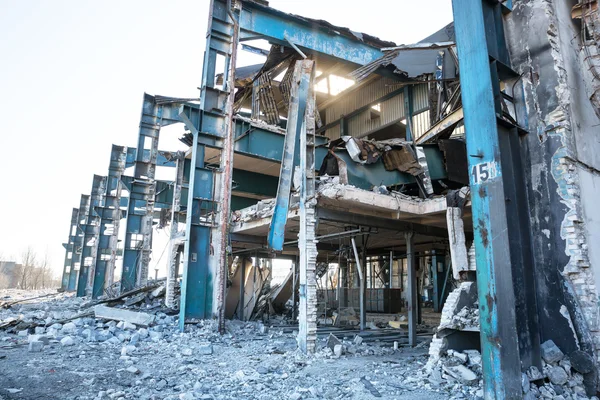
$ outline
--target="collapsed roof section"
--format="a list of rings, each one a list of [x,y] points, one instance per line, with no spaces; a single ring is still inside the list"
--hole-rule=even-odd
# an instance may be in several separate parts
[[[371,73],[385,73],[382,70],[396,74],[405,79],[422,77],[424,75],[439,71],[444,71],[444,75],[436,79],[452,79],[456,77],[457,71],[457,59],[455,51],[454,34],[454,25],[451,23],[432,35],[413,45],[404,45],[387,48],[383,48],[384,56],[353,71],[349,76],[358,81],[365,80]]]

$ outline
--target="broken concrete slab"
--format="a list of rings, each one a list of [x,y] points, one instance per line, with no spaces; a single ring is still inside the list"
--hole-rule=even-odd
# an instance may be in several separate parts
[[[212,344],[208,343],[202,343],[204,344],[200,344],[197,349],[197,353],[201,355],[212,355],[213,353],[213,348]]]
[[[476,374],[468,368],[463,365],[458,365],[454,366],[443,366],[444,371],[457,380],[462,383],[468,385],[474,385],[478,383],[478,378]]]
[[[140,312],[136,312],[128,310],[109,307],[101,305],[98,305],[94,307],[95,318],[99,318],[116,320],[126,322],[132,324],[146,326],[151,325],[155,320],[155,316],[150,314]]]
[[[40,352],[42,351],[44,347],[44,343],[40,341],[33,341],[29,343],[28,350],[30,352]]]
[[[38,334],[34,335],[29,335],[28,338],[28,343],[39,341],[46,345],[49,344],[49,340],[51,340],[45,335]]]
[[[139,374],[140,372],[141,371],[137,368],[133,366],[131,366],[127,368],[126,371],[133,374]]]
[[[166,286],[162,285],[153,290],[150,294],[151,298],[155,298],[161,296],[165,291],[165,287]]]
[[[562,352],[558,347],[552,340],[548,340],[542,344],[540,348],[541,352],[541,355],[545,362],[551,364],[559,362],[564,356]]]

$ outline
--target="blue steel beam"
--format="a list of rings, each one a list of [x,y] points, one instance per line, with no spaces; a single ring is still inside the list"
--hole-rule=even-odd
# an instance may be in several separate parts
[[[97,208],[101,204],[105,189],[106,181],[106,176],[94,175],[88,211],[86,217],[86,222],[82,226],[84,235],[80,269],[77,286],[77,297],[87,296],[91,296],[94,272],[96,263],[98,241],[100,230],[100,217]]]
[[[502,5],[484,0],[452,0],[460,71],[461,89],[470,176],[471,200],[477,271],[484,386],[485,399],[522,399],[521,370],[529,367],[539,356],[539,339],[536,328],[536,320],[528,316],[529,312],[535,313],[535,302],[525,295],[534,288],[524,286],[527,271],[532,269],[528,251],[529,234],[522,221],[528,218],[526,210],[519,210],[525,192],[522,177],[517,127],[498,118],[502,113],[499,78],[510,76],[510,58],[505,44],[502,20]]]
[[[125,169],[128,147],[113,145],[111,151],[108,175],[102,205],[95,207],[100,216],[100,226],[98,242],[97,256],[95,262],[92,290],[92,298],[95,299],[102,295],[107,286],[113,284],[114,270],[117,253],[118,235],[119,226],[121,218],[121,177]]]
[[[72,259],[74,256],[74,244],[76,231],[77,227],[78,213],[78,208],[74,208],[73,207],[68,239],[68,242],[63,244],[65,251],[65,256],[64,261],[63,272],[61,282],[61,289],[66,291],[68,288],[69,278],[71,271],[71,267]]]
[[[73,256],[71,260],[71,271],[69,275],[69,279],[67,291],[76,291],[77,289],[78,276],[80,272],[82,259],[82,254],[84,235],[83,226],[86,222],[87,215],[89,207],[90,197],[89,195],[81,195],[77,218],[76,231],[75,231]]]
[[[242,11],[240,17],[241,38],[260,36],[268,41],[288,46],[290,42],[299,47],[310,50],[345,61],[360,65],[364,65],[380,58],[385,54],[380,50],[357,39],[352,39],[333,30],[322,27],[317,27],[311,22],[301,18],[250,2],[244,1],[242,5]]]
[[[308,99],[308,95],[310,87],[310,75],[301,74],[302,68],[302,64],[298,62],[293,76],[301,76],[300,85],[293,84],[291,88],[287,128],[287,133],[285,136],[283,157],[281,163],[278,187],[275,206],[269,229],[268,238],[268,243],[269,247],[277,251],[282,251],[285,238],[285,228],[288,216],[290,196],[294,169],[294,162],[296,151],[296,146],[299,145],[299,141]]]

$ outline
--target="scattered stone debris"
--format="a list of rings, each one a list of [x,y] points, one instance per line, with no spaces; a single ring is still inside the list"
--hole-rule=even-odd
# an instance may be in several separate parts
[[[20,330],[17,323],[0,331],[0,368],[5,374],[0,377],[0,386],[11,395],[8,389],[23,390],[27,398],[42,398],[51,390],[61,390],[61,399],[77,399],[220,399],[243,398],[264,399],[369,398],[478,399],[483,397],[480,352],[476,349],[460,351],[445,349],[437,361],[427,364],[427,348],[401,348],[397,343],[370,341],[367,334],[338,333],[319,337],[316,354],[308,356],[298,351],[294,333],[285,333],[275,325],[262,322],[227,321],[225,335],[217,334],[216,321],[206,320],[186,325],[185,332],[179,332],[177,315],[162,307],[154,307],[157,296],[148,304],[126,305],[126,297],[117,303],[106,302],[101,306],[155,317],[146,327],[127,320],[108,319],[92,314],[76,318],[95,304],[69,296],[44,297],[34,306],[25,302],[0,310],[0,325],[12,319],[36,326]],[[595,380],[593,361],[583,351],[560,357],[550,342],[542,347],[553,355],[552,363],[544,362],[540,369],[533,367],[522,376],[523,391],[527,399],[541,398],[576,399],[587,398],[586,390]],[[146,292],[148,297],[159,294],[155,289]]]

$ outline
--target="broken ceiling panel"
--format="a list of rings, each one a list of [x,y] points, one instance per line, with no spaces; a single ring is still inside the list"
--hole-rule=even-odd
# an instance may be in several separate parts
[[[391,48],[383,57],[361,67],[349,74],[350,77],[358,82],[364,79],[381,68],[387,68],[391,70],[396,74],[406,78],[415,78],[425,74],[429,74],[435,72],[436,60],[440,52],[446,53],[444,57],[444,65],[445,79],[451,79],[456,77],[456,66],[452,55],[449,50],[454,40],[454,26],[452,22],[450,24],[415,45],[408,45]]]

